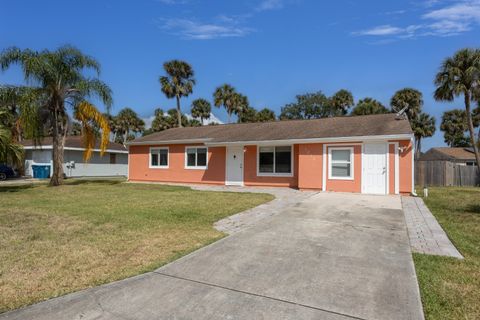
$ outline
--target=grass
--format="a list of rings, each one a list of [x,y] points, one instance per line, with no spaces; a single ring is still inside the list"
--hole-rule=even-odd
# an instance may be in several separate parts
[[[414,258],[426,319],[480,319],[480,188],[429,188],[429,197],[424,199],[426,204],[442,226],[453,243],[465,258],[465,260],[420,254],[414,254]]]
[[[273,196],[265,194],[195,191],[185,187],[141,184],[127,184],[120,180],[70,180],[64,186],[52,188],[45,185],[6,186],[0,188],[0,312],[16,308],[70,292],[124,278],[151,270],[225,236],[213,228],[213,223],[222,218],[272,200]]]

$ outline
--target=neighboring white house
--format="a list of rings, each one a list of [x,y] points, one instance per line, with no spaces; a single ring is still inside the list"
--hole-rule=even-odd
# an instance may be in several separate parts
[[[101,157],[98,143],[93,151],[91,159],[86,163],[83,159],[84,150],[82,136],[70,136],[66,138],[64,150],[64,172],[67,177],[80,177],[84,176],[88,177],[105,176],[127,176],[128,168],[128,151],[123,145],[110,142],[105,153]],[[49,166],[51,172],[53,171],[52,162],[52,138],[43,138],[40,143],[36,144],[31,140],[26,140],[22,142],[25,150],[25,176],[33,176],[32,166]]]

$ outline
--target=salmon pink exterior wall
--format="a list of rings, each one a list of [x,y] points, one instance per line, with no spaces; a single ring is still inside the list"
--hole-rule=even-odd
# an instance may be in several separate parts
[[[253,145],[244,146],[244,186],[273,186],[323,190],[323,164],[325,160],[326,172],[326,183],[325,190],[330,191],[362,193],[362,146],[360,142],[338,143],[326,143],[326,152],[323,156],[324,143],[317,143],[297,144],[293,146],[293,176],[257,176],[257,146]],[[207,169],[185,169],[185,147],[194,145],[177,144],[173,145],[129,146],[129,181],[153,181],[187,183],[225,184],[226,168],[226,147],[208,147],[208,164]],[[389,174],[388,187],[390,195],[395,193],[395,177],[399,177],[398,185],[400,194],[410,194],[412,190],[412,159],[413,155],[412,144],[410,140],[393,140],[388,142],[388,158]],[[328,150],[339,145],[354,148],[354,180],[344,180],[328,179]],[[149,168],[150,154],[150,147],[169,147],[169,168]],[[398,152],[398,162],[399,173],[395,175],[396,162],[395,152]],[[397,142],[399,150],[395,150]]]
[[[362,188],[361,182],[362,170],[362,150],[361,145],[351,145],[347,144],[342,144],[342,147],[352,147],[354,151],[354,157],[353,176],[353,180],[346,180],[328,179],[328,173],[329,167],[328,156],[325,157],[327,165],[326,191],[349,192],[360,193]],[[327,156],[330,148],[335,148],[335,146],[327,146],[326,154]]]
[[[224,184],[226,168],[225,166],[226,156],[226,147],[208,147],[208,154],[207,169],[185,169],[185,147],[190,146],[196,146],[193,144],[186,145],[182,144],[175,145],[129,146],[129,180],[136,181],[153,181],[166,182],[191,183]],[[169,147],[169,168],[149,168],[150,154],[150,147]]]
[[[389,162],[389,194],[395,194],[395,160],[396,162],[395,155],[395,144],[390,143],[388,148],[389,156],[388,160]]]
[[[404,148],[403,152],[399,150],[399,192],[402,194],[409,194],[413,191],[412,188],[413,184],[412,183],[412,179],[413,151],[413,146],[410,140],[403,140],[399,142],[399,148]]]
[[[257,176],[257,146],[252,145],[250,146],[245,146],[244,159],[244,184],[247,186],[271,186],[290,187],[294,188],[298,187],[298,149],[299,149],[298,145],[294,145],[293,148],[294,153],[293,158],[293,177],[271,176]]]
[[[298,187],[301,189],[315,189],[320,190],[322,189],[323,169],[323,144],[318,143],[314,144],[299,144],[299,157],[298,182]]]

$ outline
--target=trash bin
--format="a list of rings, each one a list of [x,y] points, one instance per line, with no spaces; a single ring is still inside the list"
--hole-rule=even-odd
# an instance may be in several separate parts
[[[48,165],[32,165],[33,176],[34,178],[43,179],[48,179],[50,176],[50,166]]]

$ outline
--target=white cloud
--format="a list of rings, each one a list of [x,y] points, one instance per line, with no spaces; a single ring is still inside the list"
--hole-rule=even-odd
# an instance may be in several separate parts
[[[218,118],[212,113],[210,113],[210,118],[208,119],[204,119],[202,124],[205,125],[210,125],[208,124],[212,123],[222,124],[225,123]],[[185,116],[190,120],[194,118],[189,114],[185,114]]]
[[[155,0],[158,2],[168,5],[174,5],[185,4],[189,1],[187,0]]]
[[[428,1],[429,11],[422,14],[419,23],[405,27],[388,25],[381,25],[369,29],[353,32],[352,35],[385,37],[389,36],[401,39],[425,36],[451,36],[460,34],[472,30],[475,25],[480,25],[480,0],[458,0],[453,4],[441,8],[431,9],[432,6],[438,5],[441,1]]]
[[[243,37],[254,31],[252,29],[235,25],[226,22],[212,23],[204,23],[186,19],[163,19],[160,28],[163,30],[173,34],[179,35],[186,39],[204,40],[234,37]]]
[[[422,16],[425,19],[441,20],[458,21],[475,21],[480,22],[480,1],[476,0],[474,1],[467,1],[459,3],[443,8],[434,10],[427,13]]]
[[[264,0],[260,2],[260,3],[255,9],[256,11],[260,11],[275,10],[283,8],[284,4],[282,0]]]
[[[352,34],[361,35],[377,36],[392,35],[399,34],[403,32],[403,28],[394,27],[390,25],[380,25],[382,26],[373,27],[373,28],[355,32]]]
[[[222,124],[225,123],[218,118],[212,113],[211,112],[210,117],[211,118],[203,120],[203,125],[207,125],[211,123],[212,123]],[[146,118],[142,118],[142,119],[145,123],[145,129],[150,129],[153,121],[155,118],[155,116],[153,115],[151,116]],[[185,114],[185,116],[190,120],[194,118],[189,114]],[[164,115],[167,116],[169,115],[165,111]]]

